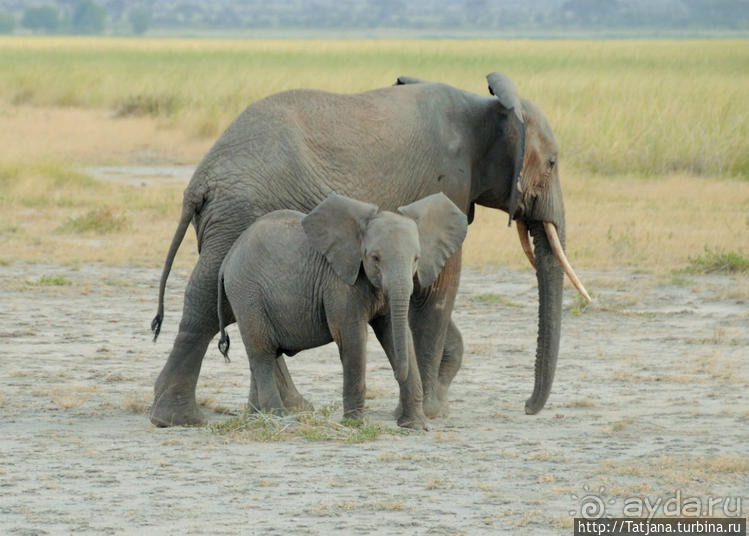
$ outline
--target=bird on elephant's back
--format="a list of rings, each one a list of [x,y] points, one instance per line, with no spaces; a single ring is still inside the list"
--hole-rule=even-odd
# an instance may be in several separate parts
[[[309,212],[332,192],[375,204],[389,211],[441,191],[472,220],[476,204],[505,211],[517,224],[522,246],[536,270],[539,290],[538,333],[534,390],[525,407],[527,413],[540,412],[549,396],[556,366],[561,328],[562,282],[565,271],[582,294],[588,296],[564,255],[565,217],[559,174],[557,142],[542,109],[519,96],[510,78],[494,72],[488,76],[490,96],[481,96],[443,84],[402,77],[393,86],[350,95],[311,90],[295,90],[274,94],[250,105],[226,130],[199,165],[185,191],[181,217],[166,259],[160,284],[158,313],[151,324],[156,338],[163,320],[165,284],[175,255],[191,221],[198,236],[199,259],[187,285],[179,331],[167,361],[155,383],[155,397],[151,412],[152,423],[162,426],[202,423],[203,419],[194,395],[205,350],[218,330],[216,299],[219,266],[235,240],[255,219],[274,210],[287,209]],[[411,329],[424,391],[424,411],[429,418],[446,411],[448,388],[461,365],[463,348],[460,332],[451,317],[460,275],[461,253],[459,249],[447,262],[431,287],[415,286],[412,301]],[[277,388],[285,407],[307,409],[312,406],[297,392],[282,356],[275,361]],[[223,314],[228,323],[235,319],[227,304]]]

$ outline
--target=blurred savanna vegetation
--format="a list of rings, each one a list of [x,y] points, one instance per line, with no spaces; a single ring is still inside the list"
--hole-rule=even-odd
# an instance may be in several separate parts
[[[97,183],[80,171],[83,166],[140,163],[196,163],[220,133],[246,105],[276,91],[301,87],[343,92],[362,91],[391,84],[400,73],[437,81],[487,95],[485,74],[502,70],[514,80],[520,93],[544,108],[561,146],[562,177],[568,218],[568,250],[575,265],[602,267],[628,265],[658,270],[683,267],[707,248],[746,255],[749,242],[749,41],[741,40],[668,41],[293,40],[148,39],[0,37],[0,159],[0,202],[5,217],[0,229],[4,259],[161,263],[178,216],[182,187],[171,185],[141,187]],[[523,255],[503,215],[481,210],[466,245],[466,260],[472,264],[522,263]],[[96,232],[96,222],[103,214],[117,221],[104,221],[106,231]],[[192,253],[181,256],[184,264],[193,264]],[[91,226],[69,223],[92,220]],[[71,251],[69,240],[81,244]]]

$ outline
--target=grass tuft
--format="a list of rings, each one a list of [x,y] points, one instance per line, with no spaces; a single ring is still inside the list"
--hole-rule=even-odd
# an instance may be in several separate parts
[[[155,117],[158,116],[171,116],[175,114],[179,108],[177,99],[172,95],[132,95],[127,97],[115,105],[114,115],[117,117],[142,116],[146,115]]]
[[[575,408],[592,408],[596,406],[595,402],[587,397],[583,399],[577,399],[570,402],[566,407]]]
[[[20,165],[13,163],[3,162],[0,166],[0,186],[6,187],[10,184],[18,179],[21,174],[22,169]]]
[[[576,293],[573,304],[570,309],[573,316],[579,316],[583,314],[591,303],[586,300],[580,293]],[[592,294],[591,297],[595,297]]]
[[[263,442],[304,440],[309,441],[328,441],[358,443],[374,441],[382,435],[399,435],[406,432],[380,424],[359,420],[344,419],[339,423],[331,419],[336,407],[332,405],[316,411],[283,416],[262,412],[252,413],[246,409],[241,415],[216,423],[206,425],[213,433],[230,437],[234,439]]]
[[[42,176],[51,180],[51,185],[56,188],[65,187],[77,187],[95,189],[99,184],[94,178],[68,165],[52,161],[39,163],[35,166],[31,166],[31,170]]]
[[[675,270],[676,271],[672,271],[671,278],[669,283],[674,286],[688,286],[693,284],[693,282],[683,276],[680,272]]]
[[[739,252],[729,252],[714,250],[706,246],[704,254],[697,257],[689,257],[690,264],[686,270],[689,273],[712,273],[717,272],[738,273],[749,272],[749,257]]]
[[[35,281],[27,281],[26,284],[33,286],[71,286],[73,282],[63,276],[42,276],[41,278]]]
[[[132,413],[143,414],[147,413],[151,409],[152,396],[150,392],[138,392],[136,393],[131,393],[121,402],[120,407],[121,410]]]
[[[83,385],[60,385],[52,387],[48,393],[49,398],[62,409],[75,409],[83,405],[97,393],[99,389],[97,386]]]
[[[57,231],[62,232],[85,233],[93,232],[99,234],[104,234],[122,231],[127,227],[127,218],[117,210],[110,207],[103,207],[101,208],[92,210],[80,216],[69,218],[66,221]]]
[[[12,223],[0,223],[0,236],[5,235],[13,235],[18,233],[22,231],[22,227],[20,225]]]

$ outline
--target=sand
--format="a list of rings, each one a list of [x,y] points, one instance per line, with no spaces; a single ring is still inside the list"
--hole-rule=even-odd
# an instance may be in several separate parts
[[[464,334],[466,351],[463,367],[452,385],[450,415],[430,421],[429,432],[389,433],[364,443],[299,440],[259,442],[214,433],[207,427],[158,429],[146,417],[154,381],[164,363],[176,333],[187,272],[177,270],[169,279],[166,316],[160,341],[152,344],[149,325],[156,308],[159,269],[94,265],[68,266],[13,263],[0,267],[0,532],[7,534],[521,534],[571,534],[572,518],[591,494],[599,496],[612,516],[634,499],[707,496],[739,499],[743,512],[749,507],[749,407],[746,396],[749,379],[749,281],[747,276],[715,275],[667,278],[633,271],[580,272],[597,301],[580,315],[573,289],[566,290],[562,343],[554,389],[545,409],[535,417],[523,414],[523,402],[532,390],[536,329],[536,285],[531,270],[464,270],[454,318]],[[226,364],[213,343],[208,349],[198,387],[198,397],[211,423],[243,410],[249,387],[249,371],[234,325],[232,361]],[[340,419],[341,368],[334,346],[328,346],[286,359],[300,391],[318,407],[334,403]],[[368,348],[368,420],[392,427],[398,387],[373,335]]]

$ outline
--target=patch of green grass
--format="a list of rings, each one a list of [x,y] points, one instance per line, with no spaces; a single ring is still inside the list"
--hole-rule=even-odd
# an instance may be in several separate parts
[[[717,272],[738,273],[749,272],[749,256],[739,252],[723,251],[714,250],[705,245],[704,253],[699,256],[689,258],[690,265],[684,270],[688,273],[713,273]]]
[[[20,161],[0,162],[0,204],[38,208],[49,207],[75,207],[86,203],[91,198],[101,198],[104,194],[105,185],[88,175],[77,170],[67,163],[50,160],[29,162]]]
[[[22,227],[20,225],[16,224],[4,223],[0,223],[0,236],[5,235],[12,235],[18,233],[22,231]]]
[[[331,404],[327,404],[316,410],[316,414],[317,413],[324,418],[329,419],[335,412],[340,405],[333,403]]]
[[[209,424],[208,427],[213,433],[221,435],[241,436],[243,438],[261,442],[278,441],[283,440],[290,423],[284,422],[282,418],[269,414],[243,412],[241,415],[232,417],[224,421]]]
[[[106,278],[102,281],[106,286],[117,287],[135,287],[134,283],[126,279],[120,278]]]
[[[590,306],[591,310],[618,314],[626,316],[650,319],[657,317],[656,313],[645,311],[635,311],[627,310],[636,303],[621,300],[605,301],[598,300],[594,294],[591,295],[594,301],[590,303],[580,295],[577,294],[573,303],[569,309],[573,316],[579,316],[586,312]]]
[[[631,263],[637,254],[636,241],[629,228],[615,233],[614,226],[609,226],[607,233],[607,240],[612,249],[612,254],[615,259],[629,259]]]
[[[584,313],[587,308],[590,304],[581,294],[577,293],[575,296],[574,302],[570,308],[570,310],[573,316],[579,316]],[[592,293],[590,297],[593,297]]]
[[[488,304],[497,305],[502,305],[510,307],[521,308],[524,306],[503,296],[497,294],[491,293],[484,293],[471,296],[471,299],[479,302]]]
[[[101,185],[94,178],[87,174],[73,168],[66,164],[52,161],[38,163],[30,167],[31,170],[35,171],[40,175],[52,179],[52,187],[76,186],[90,188],[95,188]]]
[[[677,271],[673,271],[669,284],[675,286],[690,286],[693,282],[685,277]]]
[[[39,280],[33,281],[27,281],[26,284],[34,286],[71,286],[73,282],[63,276],[41,276]]]
[[[0,162],[0,186],[7,187],[20,180],[25,180],[31,175],[49,179],[48,184],[53,187],[73,186],[96,187],[100,184],[92,177],[64,163],[50,160],[51,161],[29,162],[6,161]]]
[[[140,116],[146,115],[153,116],[170,116],[175,114],[179,107],[178,102],[174,95],[155,95],[140,94],[136,95],[130,95],[115,105],[115,117]]]
[[[242,414],[220,422],[206,425],[213,433],[239,439],[262,442],[303,440],[316,442],[327,441],[359,443],[374,441],[382,435],[398,435],[406,432],[380,424],[359,420],[344,419],[338,424],[332,418],[336,405],[324,407],[316,411],[284,416],[261,412],[253,413],[246,410]]]
[[[58,228],[59,232],[85,233],[92,232],[99,234],[106,234],[120,231],[126,228],[127,224],[127,218],[117,210],[110,207],[104,207],[92,210],[80,216],[76,217],[68,218],[64,224]]]
[[[375,441],[381,434],[400,434],[400,430],[396,429],[377,423],[373,423],[362,420],[353,420],[344,418],[341,423],[345,427],[349,428],[349,434],[345,441],[356,443]]]
[[[21,166],[16,163],[2,162],[0,165],[0,186],[5,187],[10,184],[14,181],[17,180],[21,173]]]

